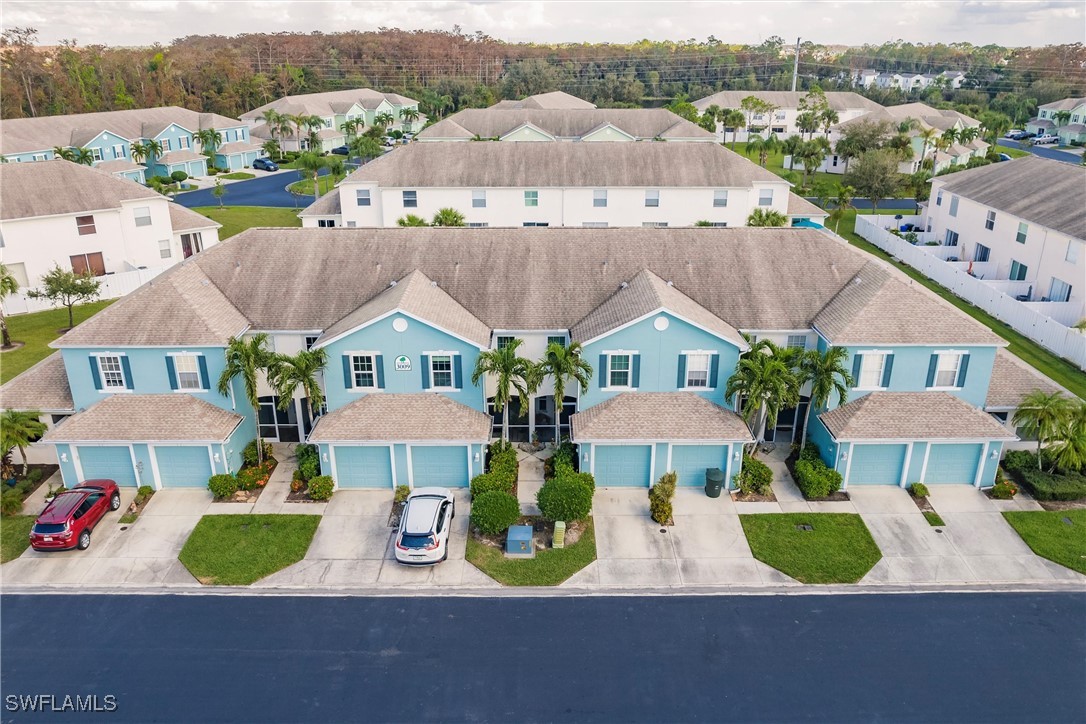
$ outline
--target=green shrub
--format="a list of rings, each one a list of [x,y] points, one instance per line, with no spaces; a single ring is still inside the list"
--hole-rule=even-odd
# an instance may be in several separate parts
[[[744,494],[767,495],[771,490],[771,485],[773,477],[772,470],[765,464],[749,455],[744,455],[743,465],[739,478],[739,489]]]
[[[313,478],[308,484],[308,494],[311,499],[322,501],[330,499],[334,491],[334,484],[332,476],[322,475]]]
[[[263,487],[269,481],[273,468],[273,463],[269,460],[265,460],[265,462],[258,466],[251,466],[240,469],[236,475],[239,488],[243,490],[252,490],[258,487]]]
[[[1017,486],[1010,482],[1004,481],[994,485],[990,492],[991,497],[995,499],[1006,500],[1012,499],[1018,492]]]
[[[544,518],[553,521],[573,521],[586,518],[591,511],[594,487],[587,484],[579,474],[573,473],[566,475],[561,475],[545,482],[537,494],[537,503]]]
[[[1009,471],[1012,478],[1018,483],[1027,489],[1036,500],[1056,501],[1069,501],[1086,499],[1086,476],[1076,473],[1060,474],[1040,471],[1033,469]]]
[[[25,498],[31,491],[33,484],[29,479],[24,479],[17,482],[13,489],[17,491]]]
[[[508,475],[493,473],[484,473],[474,477],[471,481],[470,486],[471,494],[473,501],[478,495],[495,490],[507,493],[512,494],[513,490],[513,482]]]
[[[677,472],[668,472],[661,477],[654,486],[650,487],[648,493],[650,508],[650,514],[653,520],[659,524],[665,525],[671,522],[673,511],[673,498],[675,494],[677,482]]]
[[[1004,457],[1002,465],[1005,470],[1009,473],[1017,470],[1028,469],[1038,469],[1036,455],[1026,450],[1008,451]]]
[[[23,504],[23,495],[14,489],[9,489],[4,491],[0,498],[0,514],[7,516],[20,514]]]
[[[217,499],[225,499],[234,495],[239,490],[239,484],[237,479],[233,475],[225,474],[218,474],[213,476],[209,479],[208,488]]]
[[[32,484],[36,484],[42,479],[43,473],[40,468],[33,468],[28,471],[26,478],[27,482],[28,481]]]
[[[153,182],[164,185],[172,184],[172,179],[168,176],[160,175],[156,175],[151,178],[151,182]]]
[[[518,479],[519,467],[516,451],[510,443],[499,440],[490,445],[488,455],[488,471],[474,478],[471,482],[471,494],[473,499],[479,494],[495,490],[512,493]]]
[[[135,502],[139,505],[141,505],[149,499],[154,494],[154,488],[150,486],[145,485],[138,488],[135,498]]]
[[[306,444],[303,443],[296,446],[295,451],[295,456],[299,471],[301,471],[302,479],[307,481],[320,474],[320,456],[319,449],[316,445]]]
[[[806,460],[798,460],[794,466],[795,476],[795,481],[805,498],[810,499],[824,498],[840,490],[842,483],[842,477],[840,473],[831,469],[819,459],[814,461]]]
[[[186,181],[188,178],[188,174],[183,171],[175,171],[170,174],[170,180],[178,183]]]
[[[516,523],[520,516],[520,508],[518,500],[509,493],[496,490],[492,490],[481,494],[473,500],[470,518],[472,524],[483,534],[492,535],[500,534]]]
[[[247,444],[243,450],[242,456],[244,464],[251,466],[257,464],[257,454],[256,439]],[[263,442],[264,456],[265,460],[272,455],[272,447],[270,443]]]
[[[394,497],[394,502],[399,503],[405,502],[411,493],[409,486],[405,485],[400,485],[395,488]]]
[[[921,483],[914,483],[909,486],[909,491],[913,497],[920,498],[926,498],[929,494],[927,487]]]
[[[557,467],[563,467],[576,470],[578,466],[578,461],[576,445],[566,440],[559,445],[552,456],[544,461],[544,478],[549,479],[555,476]]]

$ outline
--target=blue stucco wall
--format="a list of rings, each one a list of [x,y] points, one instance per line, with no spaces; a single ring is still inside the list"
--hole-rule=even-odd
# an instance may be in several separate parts
[[[122,159],[130,159],[130,155],[131,149],[129,140],[121,137],[109,131],[103,131],[98,137],[87,143],[86,148],[91,149],[97,148],[101,150],[102,161],[108,161]],[[123,153],[118,154],[114,152],[113,146],[123,146]]]
[[[65,486],[70,488],[79,482],[76,472],[70,444],[56,444],[56,451],[57,459]]]
[[[55,156],[51,148],[37,151],[22,153],[16,153],[6,154],[3,156],[11,162],[34,162],[34,155],[44,155],[46,160],[53,160]]]
[[[935,347],[896,347],[891,345],[848,346],[849,356],[847,367],[851,373],[856,352],[879,350],[892,352],[894,356],[889,387],[889,391],[910,392],[927,390],[927,378],[930,358],[933,353],[952,350],[967,352],[970,356],[964,387],[947,391],[976,406],[982,407],[986,399],[996,352],[996,347],[957,346]],[[871,390],[852,389],[849,396],[849,401],[859,398]],[[831,408],[837,405],[835,397],[831,402]]]

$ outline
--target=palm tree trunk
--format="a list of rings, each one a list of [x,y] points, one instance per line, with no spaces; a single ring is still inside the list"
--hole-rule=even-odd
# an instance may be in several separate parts
[[[12,346],[9,330],[6,321],[6,317],[3,312],[2,308],[0,308],[0,334],[2,334],[2,346],[5,348]]]
[[[25,478],[28,472],[28,461],[25,447],[20,446],[19,451],[23,462],[22,471],[22,476]]]
[[[1043,471],[1041,453],[1042,455],[1042,436],[1038,433],[1037,448],[1037,453],[1038,471],[1041,472]]]
[[[808,419],[811,413],[812,407],[809,405],[807,412],[807,414],[803,419],[801,429],[801,445],[800,447],[801,453],[805,447],[806,443],[806,435]]]
[[[554,442],[555,448],[561,443],[560,429],[560,420],[562,408],[562,402],[558,399],[557,395],[554,396],[555,412],[555,438]]]
[[[502,436],[503,443],[508,441],[509,435],[508,429],[509,423],[509,417],[508,402],[503,407]]]

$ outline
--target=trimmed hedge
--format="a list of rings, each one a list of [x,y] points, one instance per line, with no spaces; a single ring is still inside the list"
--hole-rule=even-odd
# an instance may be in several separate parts
[[[505,531],[517,522],[521,515],[519,501],[509,493],[495,490],[482,493],[473,500],[470,517],[470,522],[484,534],[489,535],[497,535]]]
[[[516,451],[509,442],[497,441],[489,446],[488,463],[488,471],[473,478],[470,484],[471,495],[473,500],[482,493],[493,491],[499,491],[512,494],[518,478],[519,466]]]
[[[318,446],[304,443],[296,446],[295,451],[295,456],[298,468],[301,474],[303,480],[308,481],[320,475],[320,459]]]
[[[217,499],[225,499],[234,495],[239,489],[239,482],[235,476],[227,474],[217,474],[209,478],[208,488]]]
[[[929,494],[928,488],[923,483],[914,483],[909,486],[909,491],[912,496],[916,498],[926,498]]]
[[[495,473],[484,473],[477,476],[471,480],[470,485],[471,496],[473,500],[478,496],[486,492],[497,491],[512,494],[514,481],[507,475]]]
[[[316,477],[309,481],[308,486],[308,495],[311,499],[321,501],[328,500],[332,497],[334,490],[334,483],[331,476],[323,475]]]
[[[1035,499],[1049,501],[1070,501],[1086,499],[1086,476],[1073,472],[1048,472],[1037,469],[1037,458],[1034,453],[1027,451],[1010,451],[1004,457],[1003,466],[1009,477],[1021,486],[1026,488]],[[1047,465],[1047,461],[1043,461]]]
[[[566,440],[559,445],[552,456],[544,461],[544,478],[549,479],[556,476],[557,467],[567,467],[575,471],[579,469],[577,451],[576,445]]]
[[[773,477],[772,470],[765,464],[749,455],[744,454],[743,465],[738,480],[739,487],[742,494],[748,494],[767,495],[771,490],[771,485]]]
[[[572,521],[586,518],[591,511],[594,491],[594,481],[590,474],[568,473],[563,470],[558,476],[545,482],[537,494],[537,503],[544,518],[553,521]]]

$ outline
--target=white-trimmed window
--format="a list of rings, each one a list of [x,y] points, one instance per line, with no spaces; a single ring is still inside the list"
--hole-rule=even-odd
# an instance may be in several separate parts
[[[168,138],[166,138],[161,140],[160,144],[163,152],[164,153],[171,151],[171,140]]]
[[[351,361],[352,384],[354,388],[374,388],[377,386],[376,379],[376,372],[374,355],[368,354],[351,354]]]
[[[405,190],[402,192],[403,208],[418,208],[417,191],[413,190]]]
[[[996,217],[996,212],[993,210],[988,210],[986,215],[985,226],[985,230],[993,230],[994,228]]]
[[[172,245],[170,239],[164,239],[158,241],[160,254],[160,258],[165,259],[171,258],[172,254]]]
[[[593,207],[599,208],[603,208],[607,207],[607,189],[595,189],[593,192]]]
[[[1067,249],[1065,255],[1065,261],[1069,262],[1073,264],[1077,263],[1079,256],[1079,248],[1083,244],[1073,239],[1069,239]]]
[[[468,222],[466,227],[473,228],[485,228],[489,227],[489,222]]]
[[[1009,274],[1009,280],[1014,281],[1024,281],[1028,273],[1028,266],[1012,259]]]
[[[183,390],[198,390],[202,389],[202,384],[199,363],[196,355],[174,355],[173,360],[178,389]]]
[[[959,235],[958,233],[950,229],[945,229],[944,246],[958,246]]]
[[[321,335],[316,334],[312,335],[304,335],[304,345],[306,350],[311,350],[313,346],[317,341]]]
[[[90,149],[91,155],[94,161],[102,161],[103,159],[102,149],[96,147]]]
[[[714,190],[713,203],[713,207],[720,208],[728,206],[728,190],[720,189]]]
[[[1027,239],[1028,231],[1028,225],[1024,222],[1020,222],[1016,234],[1016,241],[1021,244],[1025,244]]]
[[[102,389],[112,390],[113,389],[126,389],[127,387],[123,366],[120,356],[110,355],[99,355],[97,359],[102,387]]]
[[[138,227],[150,226],[152,223],[151,215],[149,207],[136,207],[134,210],[135,225]]]
[[[685,386],[689,388],[707,388],[709,383],[710,354],[706,353],[691,353],[686,355],[686,382]]]
[[[943,192],[941,189],[937,192],[936,201],[936,206],[941,206],[942,204],[943,196]]]
[[[454,387],[453,372],[453,361],[451,355],[430,355],[430,361],[431,383],[432,388],[445,389],[451,389]]]
[[[659,207],[660,203],[660,194],[659,190],[645,190],[645,207]]]
[[[652,222],[643,222],[642,225],[643,228],[668,228],[668,222],[650,221]]]
[[[113,157],[116,159],[127,158],[127,150],[125,144],[117,144],[112,147]]]
[[[856,381],[856,388],[869,390],[882,388],[887,357],[887,353],[881,352],[869,352],[861,355],[860,371]]]
[[[703,227],[716,228],[725,228],[728,226],[727,222],[709,222],[706,224],[699,224],[697,225]]]
[[[511,345],[514,339],[514,336],[496,336],[496,349],[500,350],[505,348]]]
[[[610,354],[608,357],[608,386],[613,388],[618,387],[631,387],[632,372],[631,365],[632,356],[629,354]]]
[[[957,386],[963,355],[961,352],[943,352],[937,354],[937,361],[935,369],[935,374],[932,387],[937,388],[953,388]]]
[[[335,219],[318,219],[317,224],[318,228],[334,228],[336,225]]]
[[[959,203],[959,197],[953,194],[950,201],[949,210],[949,215],[953,217],[957,216],[958,207]]]
[[[78,216],[75,218],[78,235],[92,235],[96,233],[96,229],[93,215],[89,215],[85,216]]]
[[[523,227],[549,227],[549,222],[539,222],[527,221],[522,224]]]
[[[789,348],[806,349],[807,341],[807,335],[800,334],[798,335],[788,335],[787,340],[787,347]]]
[[[370,189],[356,189],[356,205],[360,207],[371,206],[371,193]]]
[[[772,206],[774,193],[773,189],[761,189],[759,192],[759,197],[758,206]]]
[[[185,150],[190,148],[190,139],[186,136],[182,136],[178,138],[178,146],[180,150]]]
[[[1053,276],[1050,285],[1050,289],[1048,297],[1051,302],[1065,302],[1070,300],[1071,292],[1072,288],[1071,285]]]
[[[486,195],[486,190],[472,190],[472,208],[486,208],[487,204]]]
[[[557,344],[561,346],[566,346],[566,338],[564,335],[560,336],[552,336],[547,336],[547,345],[553,344]]]
[[[524,190],[524,203],[525,207],[538,207],[539,203],[539,194],[538,190]]]

